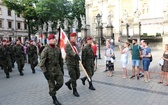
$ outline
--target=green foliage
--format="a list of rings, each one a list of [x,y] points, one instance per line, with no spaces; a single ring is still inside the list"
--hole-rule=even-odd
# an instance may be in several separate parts
[[[81,27],[81,24],[80,15],[84,15],[85,17],[85,0],[73,0],[72,11],[72,19],[74,19],[74,17],[78,17],[77,18],[79,21],[79,27]]]

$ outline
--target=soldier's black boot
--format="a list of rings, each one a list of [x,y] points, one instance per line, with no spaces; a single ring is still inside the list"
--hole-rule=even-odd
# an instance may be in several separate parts
[[[8,73],[6,73],[6,78],[10,78],[10,74]]]
[[[34,75],[35,73],[35,69],[33,67],[32,72]]]
[[[85,85],[85,80],[86,82],[87,77],[83,77],[82,79],[81,77],[82,84]]]
[[[73,95],[77,97],[79,97],[79,95],[76,88],[73,88]]]
[[[57,100],[56,96],[52,96],[53,102],[53,104],[57,105],[61,105],[61,103]]]
[[[21,69],[20,71],[19,71],[21,76],[23,76],[24,75]]]
[[[93,85],[91,80],[89,83],[89,89],[92,90],[96,90]]]
[[[69,82],[68,80],[65,84],[68,88],[68,89],[72,90],[71,83],[70,79]]]

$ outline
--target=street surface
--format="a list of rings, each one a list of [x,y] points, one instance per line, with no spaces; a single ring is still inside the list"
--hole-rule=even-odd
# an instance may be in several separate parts
[[[84,86],[82,84],[80,78],[77,82],[77,89],[81,97],[74,97],[71,91],[64,85],[57,93],[58,100],[64,105],[168,105],[168,87],[161,84],[157,84],[157,81],[159,81],[160,75],[159,76],[160,69],[158,66],[158,60],[162,55],[164,51],[152,51],[153,60],[150,66],[151,80],[148,84],[143,81],[144,78],[140,78],[140,80],[135,79],[130,79],[131,73],[131,63],[129,63],[128,70],[128,78],[124,79],[122,77],[122,70],[120,60],[120,55],[119,51],[115,51],[116,59],[115,66],[115,70],[112,77],[107,77],[107,73],[103,72],[105,69],[104,51],[101,49],[101,55],[102,59],[98,60],[98,68],[93,78],[93,84],[97,91],[88,90],[88,83]],[[53,105],[52,100],[48,93],[48,85],[46,80],[39,66],[36,67],[36,74],[32,74],[30,67],[30,65],[26,63],[24,69],[24,76],[20,76],[15,63],[15,68],[14,68],[10,78],[6,79],[5,75],[1,69],[0,72],[0,105]],[[66,82],[69,78],[66,66],[65,65],[65,69],[64,82]],[[84,75],[82,69],[81,71],[81,77],[85,76]],[[130,61],[131,62],[131,58]]]

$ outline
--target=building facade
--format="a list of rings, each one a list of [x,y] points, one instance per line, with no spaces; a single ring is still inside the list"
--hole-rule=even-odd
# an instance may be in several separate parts
[[[19,38],[23,43],[25,39],[28,35],[28,33],[27,28],[28,28],[25,22],[24,23],[24,19],[20,14],[18,15],[17,16],[13,10],[12,11],[7,9],[7,7],[2,4],[2,0],[0,0],[0,39],[1,41],[4,37],[10,40],[10,41],[14,41],[16,39],[14,38]]]
[[[133,36],[136,30],[133,29],[133,25],[135,22],[135,18],[139,18],[138,19],[137,21],[141,23],[141,35],[145,34],[154,36],[159,33],[160,34],[162,35],[164,33],[163,29],[164,13],[168,5],[168,1],[166,0],[86,0],[85,5],[86,3],[86,23],[89,27],[90,33],[90,35],[97,37],[98,34],[96,29],[97,25],[97,21],[96,18],[97,14],[100,14],[102,17],[101,24],[103,28],[103,36],[106,37],[107,37],[107,31],[106,27],[108,26],[110,20],[114,28],[113,29],[113,30],[115,38],[116,40],[122,33],[122,25],[125,21],[127,19],[126,23],[130,24],[129,25],[129,35],[132,36]],[[139,12],[138,16],[136,13],[138,13]]]

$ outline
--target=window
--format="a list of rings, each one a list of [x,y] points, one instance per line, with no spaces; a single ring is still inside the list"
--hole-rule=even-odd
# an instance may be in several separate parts
[[[0,20],[0,28],[2,28],[2,20]]]
[[[8,16],[11,16],[11,12],[12,11],[8,10]]]
[[[0,7],[0,15],[2,15],[2,9]]]
[[[21,23],[17,23],[17,29],[21,29]]]
[[[25,22],[24,27],[25,31],[27,28],[27,24]]]
[[[10,20],[8,23],[8,28],[12,28],[12,22]]]

